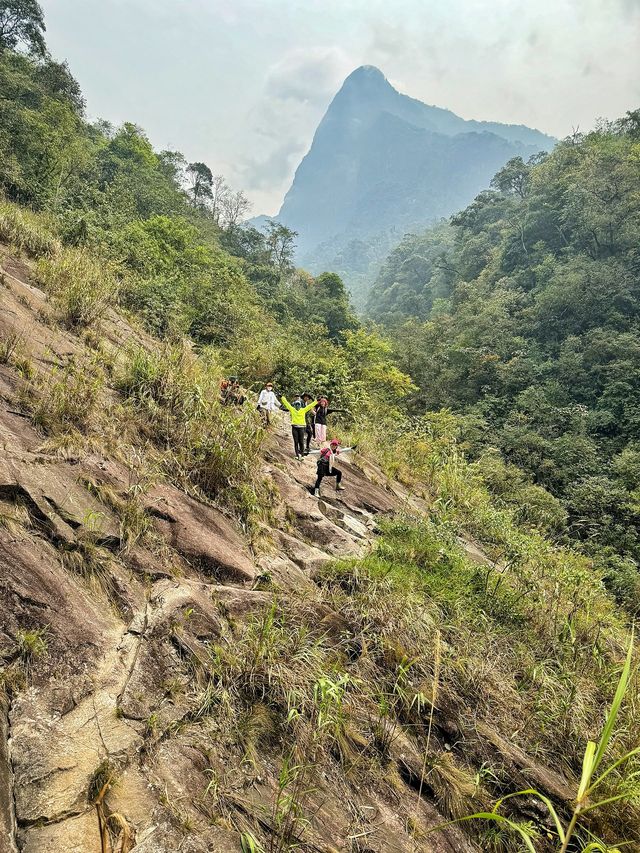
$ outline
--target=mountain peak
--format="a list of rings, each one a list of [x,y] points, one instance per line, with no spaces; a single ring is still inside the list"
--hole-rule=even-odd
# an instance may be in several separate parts
[[[370,89],[386,89],[393,88],[383,73],[376,67],[372,65],[362,65],[355,69],[344,81],[343,88],[348,87],[354,87]]]

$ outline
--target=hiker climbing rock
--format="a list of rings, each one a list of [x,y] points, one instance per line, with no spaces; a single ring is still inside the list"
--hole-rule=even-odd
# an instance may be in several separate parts
[[[323,479],[328,476],[336,478],[336,491],[341,491],[346,489],[341,483],[343,474],[341,470],[335,467],[335,458],[342,453],[352,452],[356,447],[340,448],[340,444],[337,439],[333,439],[328,448],[324,448],[319,451],[312,451],[312,455],[319,453],[320,457],[317,464],[317,477],[313,488],[313,492],[316,497],[320,497],[320,487]]]
[[[329,408],[329,399],[325,396],[321,396],[315,409],[315,435],[316,441],[322,444],[326,441],[327,421],[327,416],[333,413],[343,412],[345,410],[333,408]]]
[[[306,412],[305,419],[305,435],[306,441],[305,446],[304,455],[308,455],[310,451],[311,441],[315,439],[316,431],[316,420],[315,409],[312,404],[311,408]],[[308,393],[304,393],[302,396],[302,401],[305,406],[309,405],[312,400],[312,395]]]
[[[303,404],[302,397],[299,393],[291,404],[284,395],[280,398],[283,405],[290,413],[295,457],[300,461],[303,459],[305,447],[306,419],[306,415],[309,410],[314,408],[317,404],[317,400],[314,400],[306,406]]]
[[[276,395],[273,390],[273,384],[268,381],[261,391],[258,399],[257,406],[258,411],[261,413],[265,425],[269,425],[271,413],[277,410],[279,406]]]

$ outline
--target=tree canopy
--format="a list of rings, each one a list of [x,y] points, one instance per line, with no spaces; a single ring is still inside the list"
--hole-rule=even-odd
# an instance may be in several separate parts
[[[639,481],[635,463],[640,444],[640,153],[637,112],[622,119],[565,140],[548,156],[511,160],[495,175],[490,188],[451,220],[420,235],[407,236],[385,263],[370,297],[369,313],[390,329],[399,366],[410,374],[421,390],[411,399],[415,411],[449,407],[465,417],[473,453],[480,458],[487,448],[497,448],[506,462],[518,465],[535,482],[560,499],[568,514],[565,532],[599,559],[615,552],[640,561]]]

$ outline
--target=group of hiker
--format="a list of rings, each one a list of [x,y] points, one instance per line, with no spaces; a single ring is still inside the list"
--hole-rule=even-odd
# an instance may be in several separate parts
[[[273,384],[269,381],[260,392],[257,405],[266,425],[270,424],[273,413],[279,409],[283,408],[289,411],[295,457],[300,462],[307,455],[318,455],[316,482],[313,487],[313,494],[319,498],[322,480],[326,477],[336,477],[336,491],[342,491],[342,471],[335,466],[336,456],[351,451],[355,448],[341,448],[338,439],[332,439],[327,446],[322,447],[326,442],[328,416],[344,410],[329,407],[329,399],[321,394],[317,399],[308,392],[297,394],[291,402],[283,395],[278,399],[273,389]],[[312,441],[320,446],[316,449],[311,449]]]
[[[238,377],[232,376],[227,379],[222,380],[220,384],[220,402],[226,406],[230,405],[241,406],[245,403],[246,398],[242,393]]]

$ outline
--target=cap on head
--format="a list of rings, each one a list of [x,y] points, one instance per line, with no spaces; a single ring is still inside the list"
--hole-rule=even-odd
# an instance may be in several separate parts
[[[303,399],[309,399],[309,400],[313,399],[312,395],[307,392],[305,392],[302,396]]]
[[[330,441],[330,445],[331,447],[335,447],[339,446],[340,443],[339,440],[335,438]]]

